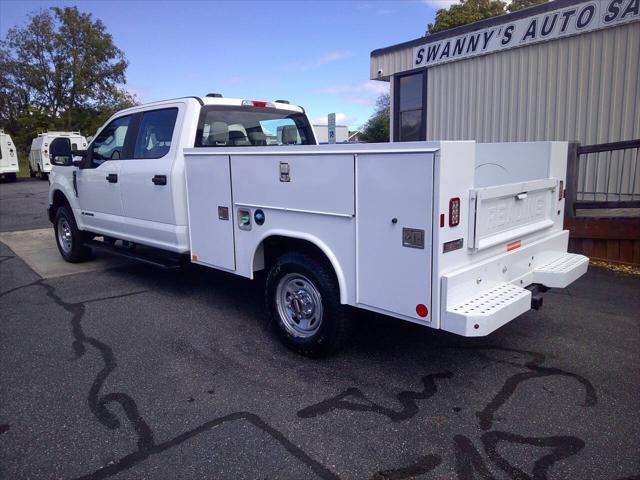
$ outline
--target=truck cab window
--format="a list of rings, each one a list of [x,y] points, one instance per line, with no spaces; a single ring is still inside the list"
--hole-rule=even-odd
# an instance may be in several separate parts
[[[261,146],[296,145],[308,145],[314,143],[310,126],[304,114],[272,108],[258,108],[242,106],[207,106],[202,109],[195,146],[200,147]]]
[[[135,145],[134,154],[134,159],[151,159],[160,158],[166,155],[170,149],[175,125],[178,112],[178,108],[171,108],[144,112]]]
[[[132,116],[128,115],[114,120],[105,127],[96,138],[91,146],[91,166],[96,167],[108,160],[115,160],[123,158],[123,153],[126,136],[131,120]]]

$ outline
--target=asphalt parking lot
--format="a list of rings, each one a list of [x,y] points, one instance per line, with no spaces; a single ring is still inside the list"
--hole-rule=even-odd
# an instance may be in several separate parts
[[[567,289],[547,292],[543,309],[527,313],[487,338],[467,339],[367,313],[360,313],[357,335],[345,353],[323,360],[304,359],[282,348],[265,326],[261,283],[198,267],[170,272],[128,262],[104,261],[93,271],[42,278],[6,245],[0,242],[0,479],[142,479],[408,479],[640,479],[640,278],[594,269]],[[21,181],[0,186],[0,232],[46,228],[46,181]]]

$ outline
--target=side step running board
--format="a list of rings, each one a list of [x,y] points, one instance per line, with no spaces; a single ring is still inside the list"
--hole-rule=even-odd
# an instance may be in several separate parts
[[[169,253],[149,247],[140,246],[136,251],[107,242],[96,240],[92,240],[86,244],[93,249],[106,252],[110,254],[129,259],[164,269],[169,270],[176,270],[181,268],[189,262],[188,256]]]

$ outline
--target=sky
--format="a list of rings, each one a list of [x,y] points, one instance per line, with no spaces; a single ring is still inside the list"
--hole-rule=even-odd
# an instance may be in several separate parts
[[[327,113],[336,113],[337,123],[354,129],[363,125],[374,111],[376,98],[389,89],[389,83],[369,80],[370,51],[423,36],[437,9],[451,4],[451,0],[429,0],[275,1],[271,0],[231,1],[90,0],[72,1],[0,0],[0,38],[4,39],[10,27],[27,24],[29,14],[47,7],[73,5],[101,20],[129,62],[126,87],[143,103],[182,96],[203,95],[212,92],[221,93],[226,97],[266,100],[285,99],[304,107],[314,124],[326,124]]]

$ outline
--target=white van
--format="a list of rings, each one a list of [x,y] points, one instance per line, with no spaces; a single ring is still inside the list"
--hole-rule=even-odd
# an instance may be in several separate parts
[[[16,180],[16,175],[19,170],[18,157],[15,145],[9,135],[0,130],[0,179],[5,180],[12,181],[12,182]]]
[[[39,134],[32,142],[29,158],[29,171],[31,178],[37,175],[43,179],[47,179],[52,167],[49,156],[49,152],[52,143],[57,141],[64,142],[67,138],[71,143],[72,150],[82,150],[87,148],[87,140],[78,132],[57,132],[47,132]]]

